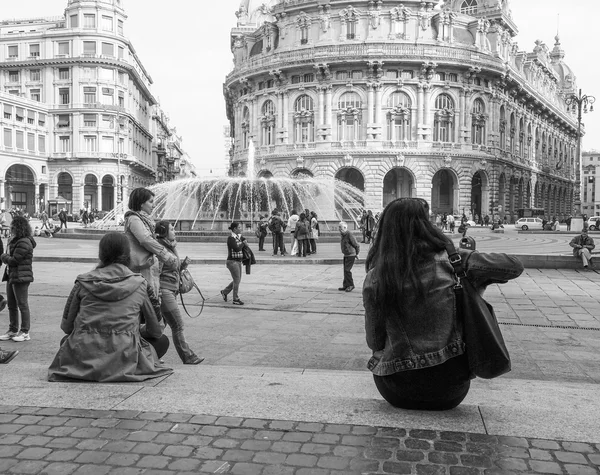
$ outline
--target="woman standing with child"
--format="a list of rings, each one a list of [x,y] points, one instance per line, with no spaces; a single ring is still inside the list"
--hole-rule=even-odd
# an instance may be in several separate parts
[[[195,365],[199,364],[205,359],[196,355],[189,347],[184,335],[184,322],[178,306],[177,297],[179,291],[180,271],[188,265],[188,258],[181,262],[176,246],[177,246],[175,230],[172,224],[168,221],[163,220],[158,222],[155,229],[158,242],[174,257],[173,263],[169,263],[165,262],[160,264],[160,286],[161,308],[165,321],[171,328],[175,348],[179,356],[184,364]]]

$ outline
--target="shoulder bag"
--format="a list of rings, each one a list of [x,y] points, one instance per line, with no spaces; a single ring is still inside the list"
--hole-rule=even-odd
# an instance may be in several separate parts
[[[453,266],[456,278],[456,284],[454,288],[458,318],[462,319],[464,340],[470,370],[476,376],[486,379],[491,379],[511,371],[511,360],[492,306],[483,299],[466,276],[466,271],[463,265],[461,257],[451,242],[446,247],[450,262]]]
[[[180,297],[181,302],[185,312],[191,318],[195,318],[201,315],[204,305],[205,299],[201,291],[198,286],[195,282],[187,267],[180,271],[179,291]],[[197,314],[193,316],[189,313],[186,307],[185,303],[183,299],[183,294],[188,293],[194,289],[196,289],[200,297],[199,304],[200,308]]]

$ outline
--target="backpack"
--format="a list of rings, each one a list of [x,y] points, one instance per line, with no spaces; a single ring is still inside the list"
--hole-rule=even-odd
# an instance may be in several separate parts
[[[273,216],[270,221],[269,228],[272,232],[276,232],[277,233],[282,231],[282,222],[280,218],[276,216]]]

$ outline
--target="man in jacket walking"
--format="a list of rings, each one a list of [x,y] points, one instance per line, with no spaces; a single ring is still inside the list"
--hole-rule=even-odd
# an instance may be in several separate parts
[[[283,234],[285,230],[285,225],[280,217],[277,210],[273,210],[271,218],[270,218],[268,227],[272,233],[273,239],[273,256],[277,256],[278,250],[283,257],[286,254],[284,242],[283,238]]]
[[[588,236],[587,230],[584,229],[580,235],[574,237],[571,241],[569,245],[573,248],[573,256],[581,258],[584,269],[588,270],[588,263],[590,268],[594,268],[594,264],[592,260],[591,252],[595,247],[594,240]]]
[[[343,260],[344,277],[343,284],[344,285],[337,290],[350,292],[355,289],[352,274],[352,269],[355,261],[358,257],[360,247],[353,235],[349,232],[347,222],[341,221],[338,227],[341,237],[341,249],[344,257]]]

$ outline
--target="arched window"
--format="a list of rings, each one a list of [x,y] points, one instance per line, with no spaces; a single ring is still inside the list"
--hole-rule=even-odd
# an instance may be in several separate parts
[[[466,0],[462,2],[460,11],[462,12],[460,13],[471,15],[477,13],[478,3],[477,5],[477,0]]]
[[[338,104],[338,138],[340,141],[347,140],[358,140],[360,135],[361,121],[362,120],[361,113],[362,102],[360,96],[354,92],[345,92],[340,97]]]
[[[441,94],[436,98],[435,105],[434,134],[434,141],[447,142],[452,142],[454,137],[454,101],[448,94]]]
[[[261,145],[274,145],[275,141],[275,131],[276,121],[275,108],[274,104],[272,100],[267,100],[262,107],[262,115],[260,119],[261,125]]]
[[[484,103],[481,99],[477,98],[473,103],[472,112],[471,110],[472,120],[472,125],[471,138],[473,144],[484,145],[486,140],[485,135],[487,116],[485,113],[485,107]]]
[[[314,103],[311,97],[307,95],[302,95],[295,100],[294,111],[295,142],[297,143],[314,142]]]
[[[412,113],[411,108],[411,101],[408,95],[402,92],[394,92],[389,97],[387,105],[389,109],[388,118],[388,138],[393,142],[398,141],[411,140],[412,136],[411,117]]]
[[[242,136],[242,148],[244,149],[248,148],[249,144],[250,117],[250,113],[248,107],[244,107],[243,112],[243,119],[241,124]]]

